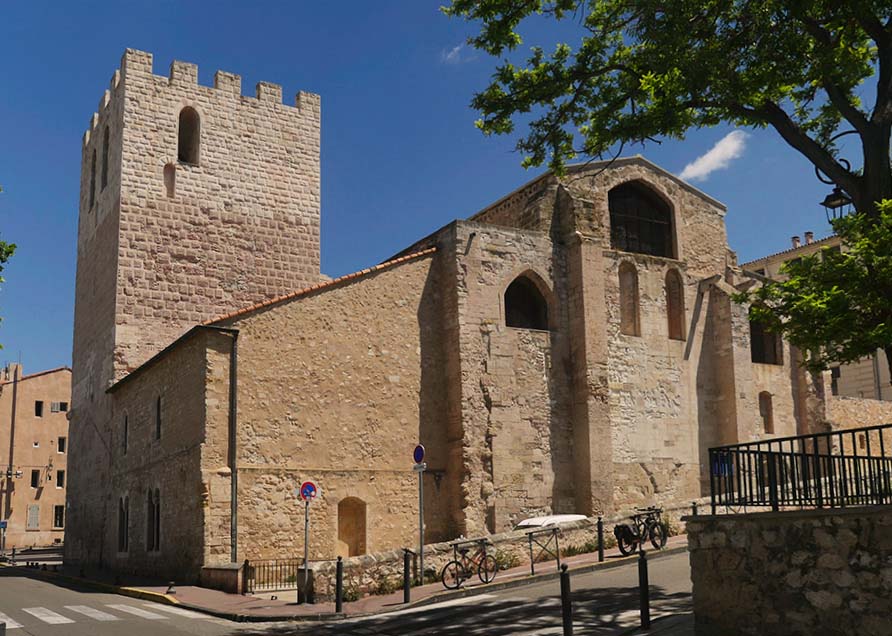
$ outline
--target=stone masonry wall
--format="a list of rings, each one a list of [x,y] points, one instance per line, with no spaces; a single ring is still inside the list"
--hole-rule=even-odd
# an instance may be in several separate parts
[[[870,508],[691,517],[686,518],[692,572],[694,609],[697,635],[719,636],[771,634],[775,636],[800,635],[845,636],[852,634],[883,636],[889,634],[889,617],[892,610],[892,506]]]
[[[103,449],[111,466],[108,499],[96,497],[95,503],[103,518],[103,533],[92,541],[101,546],[103,561],[117,571],[141,573],[174,578],[179,582],[196,581],[200,572],[205,546],[204,509],[208,502],[203,492],[201,476],[201,457],[204,440],[206,354],[207,340],[215,335],[199,331],[157,361],[118,386],[111,395],[114,423],[108,445]],[[160,495],[160,551],[147,551],[148,492],[157,489]],[[129,499],[129,550],[118,551],[118,501],[125,497]],[[161,397],[161,438],[156,437],[156,400]],[[124,421],[127,417],[126,452],[124,441]]]
[[[324,290],[226,320],[224,324],[239,329],[238,415],[239,553],[244,558],[283,557],[302,552],[303,506],[293,492],[303,480],[313,480],[323,493],[312,506],[311,558],[331,558],[339,551],[339,503],[352,496],[365,502],[365,546],[370,552],[413,543],[417,527],[417,476],[412,470],[412,449],[420,440],[427,448],[425,484],[429,495],[425,511],[428,536],[433,540],[446,538],[451,531],[444,498],[437,494],[451,471],[461,468],[449,464],[443,367],[439,324],[433,319],[441,302],[432,264],[436,257],[428,255],[328,286]],[[227,381],[216,373],[214,383]]]

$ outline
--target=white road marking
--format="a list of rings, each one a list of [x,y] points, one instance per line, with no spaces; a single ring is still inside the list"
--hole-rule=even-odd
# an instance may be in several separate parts
[[[86,606],[65,606],[66,609],[79,613],[99,621],[116,621],[121,620],[120,618],[97,609]]]
[[[144,606],[161,611],[189,618],[207,618],[207,615],[192,611],[172,606],[163,605],[156,603],[143,603]]]
[[[45,623],[52,624],[59,624],[74,623],[75,621],[43,607],[37,607],[33,608],[22,608],[22,610],[34,616]]]
[[[135,607],[122,604],[109,604],[107,607],[120,611],[138,616],[150,620],[156,620],[167,619],[168,617]]]
[[[427,605],[420,606],[403,610],[398,610],[378,615],[391,617],[390,616],[411,614],[455,606],[464,605],[472,605],[495,598],[495,594],[480,594]]]
[[[3,613],[0,613],[0,623],[6,623],[6,629],[10,630],[23,627],[23,626],[10,618],[10,617]]]

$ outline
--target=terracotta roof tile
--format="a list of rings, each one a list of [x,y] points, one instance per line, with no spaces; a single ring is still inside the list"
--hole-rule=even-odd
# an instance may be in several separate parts
[[[253,305],[204,322],[203,325],[211,325],[225,321],[283,302],[295,299],[323,289],[332,287],[344,282],[365,276],[402,263],[434,253],[437,248],[433,247],[384,262],[370,268],[348,274],[332,280],[320,283],[280,296],[257,303]]]
[[[22,381],[46,375],[62,371],[66,371],[71,372],[71,367],[63,366],[23,376],[17,381]],[[14,381],[11,380],[0,382],[0,385],[10,384]]]

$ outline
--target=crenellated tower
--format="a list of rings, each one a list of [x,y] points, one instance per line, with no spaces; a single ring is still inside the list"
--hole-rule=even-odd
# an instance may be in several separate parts
[[[72,391],[72,460],[69,485],[71,530],[88,538],[91,528],[77,526],[77,507],[92,503],[87,491],[104,478],[111,441],[109,418],[113,411],[103,392],[113,381],[153,356],[195,323],[318,282],[320,274],[320,97],[300,91],[293,106],[283,104],[281,85],[258,82],[255,96],[242,96],[240,76],[218,70],[212,87],[198,85],[197,65],[174,61],[167,76],[154,75],[152,54],[128,48],[83,137],[77,261]],[[87,558],[74,535],[72,558]]]

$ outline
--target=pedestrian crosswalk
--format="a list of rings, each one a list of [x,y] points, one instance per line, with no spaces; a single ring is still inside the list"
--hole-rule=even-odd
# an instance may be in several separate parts
[[[7,630],[19,629],[31,624],[45,623],[55,625],[94,621],[105,622],[128,620],[141,620],[162,621],[177,618],[214,620],[211,617],[182,608],[152,603],[117,603],[115,604],[105,604],[94,607],[83,605],[68,605],[57,608],[37,607],[21,608],[17,610],[7,609],[8,613],[0,612],[0,623],[5,623]]]

